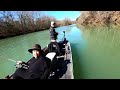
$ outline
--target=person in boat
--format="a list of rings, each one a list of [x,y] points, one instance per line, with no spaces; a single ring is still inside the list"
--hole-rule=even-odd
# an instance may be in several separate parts
[[[51,25],[49,30],[50,32],[50,36],[51,40],[56,40],[57,38],[58,33],[55,31],[55,28],[56,24],[53,20],[51,23]]]
[[[50,52],[56,52],[58,54],[56,55],[61,55],[60,50],[60,48],[57,41],[56,41],[58,34],[55,30],[56,24],[53,20],[51,23],[50,31],[50,35],[51,41],[48,46],[49,53]]]
[[[41,50],[41,46],[39,44],[35,44],[32,49],[27,50],[34,55],[33,56],[26,64],[26,65],[30,66],[26,69],[27,68],[18,68],[13,75],[13,79],[47,79],[49,75],[50,69],[50,63],[51,63],[49,59],[48,59],[44,56],[44,52]],[[20,65],[22,62],[20,61],[16,63]]]

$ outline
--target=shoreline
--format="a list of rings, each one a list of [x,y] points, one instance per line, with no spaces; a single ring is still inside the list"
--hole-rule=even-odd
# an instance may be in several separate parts
[[[21,33],[14,35],[2,36],[0,36],[0,40],[3,39],[4,39],[17,36],[28,34],[36,32],[48,30],[49,28],[44,29],[46,28],[44,28],[40,30],[33,31],[22,33]]]

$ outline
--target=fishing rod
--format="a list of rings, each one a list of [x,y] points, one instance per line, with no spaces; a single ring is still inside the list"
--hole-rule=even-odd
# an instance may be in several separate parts
[[[21,68],[28,69],[29,67],[27,64],[27,63],[20,61],[16,61],[12,59],[1,56],[0,57],[1,57],[12,62],[16,63],[15,67],[17,68]],[[4,78],[8,79],[11,79],[12,78],[14,74],[10,74],[12,75],[8,75]]]
[[[15,62],[16,64],[17,61],[12,59],[1,56],[0,57],[7,59],[6,60],[12,61],[10,62]]]
[[[16,61],[12,59],[1,56],[0,57],[12,62],[16,63],[18,61]],[[5,76],[6,79],[11,79],[14,74],[10,75]]]
[[[29,67],[27,63],[22,61],[18,61],[8,58],[1,56],[0,57],[5,58],[7,59],[5,60],[8,60],[17,64],[14,66],[17,68],[21,68],[21,67],[25,69],[29,69],[27,68]]]
[[[8,60],[16,63],[18,61],[16,61],[12,59],[8,59]]]

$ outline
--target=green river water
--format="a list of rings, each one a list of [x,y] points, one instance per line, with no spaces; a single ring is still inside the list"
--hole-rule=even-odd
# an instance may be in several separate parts
[[[82,30],[76,27],[76,25],[72,25],[68,26],[65,26],[56,28],[56,30],[59,34],[58,36],[58,40],[61,40],[63,36],[63,33],[62,33],[65,29],[66,33],[66,38],[70,41],[72,50],[73,63],[74,71],[74,78],[77,79],[119,79],[120,77],[120,34],[120,30],[117,28],[106,28],[108,27],[102,28],[95,28]],[[23,61],[27,61],[33,56],[27,50],[33,46],[36,43],[40,44],[42,47],[42,48],[46,46],[50,41],[49,32],[50,31],[47,30],[43,31],[27,34],[13,37],[0,40],[0,78],[2,79],[6,78],[4,77],[11,74],[15,71],[15,63],[7,59],[17,60],[16,61],[20,60]]]

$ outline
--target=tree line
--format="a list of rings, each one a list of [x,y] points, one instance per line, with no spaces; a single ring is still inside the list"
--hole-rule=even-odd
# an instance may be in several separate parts
[[[69,18],[64,18],[66,19],[59,21],[61,20],[57,20],[55,17],[44,15],[43,14],[43,13],[39,11],[40,12],[36,11],[0,11],[0,39],[4,38],[18,35],[25,34],[33,32],[40,31],[44,30],[49,29],[50,25],[51,20],[52,21],[55,21],[57,26],[55,27],[64,26],[70,25],[75,23],[75,21],[71,21]]]

